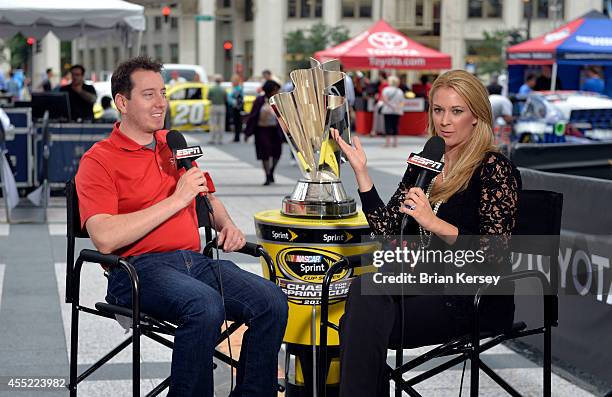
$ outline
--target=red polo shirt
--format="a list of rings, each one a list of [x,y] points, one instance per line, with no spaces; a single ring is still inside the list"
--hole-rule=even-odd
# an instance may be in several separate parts
[[[76,182],[82,228],[91,216],[98,214],[106,214],[113,215],[131,213],[147,208],[165,199],[173,194],[180,175],[166,141],[167,130],[155,131],[156,146],[154,151],[137,143],[122,133],[119,127],[120,123],[116,123],[110,137],[97,143],[82,156],[76,178]],[[200,251],[200,241],[194,200],[193,204],[182,209],[139,240],[114,252],[116,255],[129,256],[147,253],[181,250]]]

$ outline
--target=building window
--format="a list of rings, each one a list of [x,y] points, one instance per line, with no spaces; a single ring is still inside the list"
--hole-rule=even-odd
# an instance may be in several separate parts
[[[84,50],[79,50],[78,53],[78,62],[82,64],[84,63]]]
[[[179,63],[179,48],[178,44],[170,44],[170,63]]]
[[[524,18],[529,18],[529,12],[531,9],[531,18],[548,19],[564,19],[564,0],[530,0],[524,2],[523,14]]]
[[[253,62],[254,44],[253,40],[246,40],[244,44],[245,44],[244,68],[245,75],[246,77],[253,76],[254,71],[253,68]]]
[[[147,46],[145,45],[141,45],[140,50],[140,55],[143,56],[147,56],[148,52],[147,50]]]
[[[100,65],[102,70],[106,70],[108,66],[108,62],[107,49],[105,48],[101,48],[101,65]]]
[[[178,29],[178,17],[170,17],[170,29],[174,30]]]
[[[433,14],[433,35],[436,36],[440,36],[440,32],[441,10],[441,1],[434,1]]]
[[[416,0],[415,7],[415,25],[418,26],[423,26],[423,21],[424,7],[423,0]]]
[[[245,0],[245,9],[244,13],[245,21],[253,21],[254,17],[253,10],[253,0]]]
[[[154,21],[154,30],[156,31],[160,31],[162,28],[162,17],[160,16],[155,16]]]
[[[342,18],[371,18],[372,14],[372,0],[342,0]]]
[[[113,65],[115,66],[120,62],[119,47],[113,47]]]
[[[503,0],[468,0],[468,18],[502,18]]]
[[[154,47],[154,57],[156,61],[161,62],[163,61],[162,45],[160,44],[155,44]]]
[[[288,0],[288,18],[318,18],[322,17],[322,6],[323,0]]]
[[[92,71],[96,69],[96,58],[95,49],[89,49],[89,60],[90,70],[92,70]]]

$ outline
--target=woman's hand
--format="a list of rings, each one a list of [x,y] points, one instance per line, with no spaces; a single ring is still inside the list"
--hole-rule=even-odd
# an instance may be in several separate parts
[[[400,212],[407,214],[415,219],[419,225],[428,231],[432,232],[436,223],[439,219],[434,213],[426,195],[421,188],[413,187],[406,193],[405,198],[400,208]]]
[[[331,128],[330,133],[332,137],[336,142],[345,155],[351,166],[356,174],[360,172],[364,172],[366,169],[367,159],[360,142],[359,138],[356,136],[353,137],[353,141],[354,147],[345,142],[341,136],[337,129]]]
[[[366,192],[372,189],[373,183],[368,173],[366,163],[367,165],[367,159],[364,151],[361,145],[359,138],[355,136],[353,140],[354,147],[346,143],[342,138],[337,129],[331,128],[330,133],[331,135],[345,155],[354,171],[360,193]]]

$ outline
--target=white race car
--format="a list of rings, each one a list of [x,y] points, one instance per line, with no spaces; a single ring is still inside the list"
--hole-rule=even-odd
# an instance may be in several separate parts
[[[612,140],[612,99],[595,93],[575,91],[542,91],[528,94],[519,116],[514,125],[514,132],[519,142],[557,142],[561,140],[550,137],[563,137],[571,135],[597,140]]]

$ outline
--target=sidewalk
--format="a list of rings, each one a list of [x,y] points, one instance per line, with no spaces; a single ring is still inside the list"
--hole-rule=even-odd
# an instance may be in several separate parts
[[[48,213],[48,223],[43,225],[9,225],[5,223],[4,207],[0,208],[0,376],[68,376],[68,346],[70,326],[70,306],[64,303],[65,283],[65,208],[62,198],[53,198]],[[252,143],[229,143],[219,146],[206,146],[206,134],[188,134],[188,145],[202,145],[204,155],[198,163],[213,175],[219,197],[237,224],[246,233],[249,241],[256,241],[253,216],[258,211],[280,207],[283,196],[290,193],[299,175],[298,168],[290,165],[287,147],[285,147],[274,186],[261,186],[265,178],[262,168],[256,161]],[[382,138],[363,138],[368,164],[381,196],[385,201],[395,189],[405,169],[405,162],[409,153],[420,149],[425,142],[424,138],[402,138],[399,148],[383,148]],[[504,346],[500,346],[483,355],[485,361],[526,395],[541,395],[541,371],[539,366]],[[81,339],[79,349],[80,369],[92,363],[127,336],[116,322],[82,315],[80,325]],[[128,396],[131,388],[131,350],[129,348],[79,386],[80,396]],[[143,337],[142,342],[142,395],[168,375],[171,351]],[[457,395],[462,371],[460,365],[424,383],[416,389],[427,396]],[[84,266],[82,275],[81,302],[89,306],[104,299],[106,282],[98,266]],[[553,396],[578,397],[593,395],[557,375],[553,375]],[[227,396],[229,383],[229,368],[220,363],[215,372],[216,396]],[[261,274],[261,266],[257,260],[242,256],[221,254],[235,261],[246,270]],[[481,374],[481,396],[504,396],[503,391]],[[344,164],[342,179],[348,194],[357,198],[355,182],[349,166]],[[67,396],[68,393],[0,392],[0,396]],[[465,372],[463,396],[468,395],[469,371]],[[422,349],[404,351],[406,358],[420,354]],[[81,241],[76,248],[92,247],[89,242]],[[236,338],[232,352],[236,358],[239,342]],[[394,363],[394,353],[390,351],[389,360]]]

